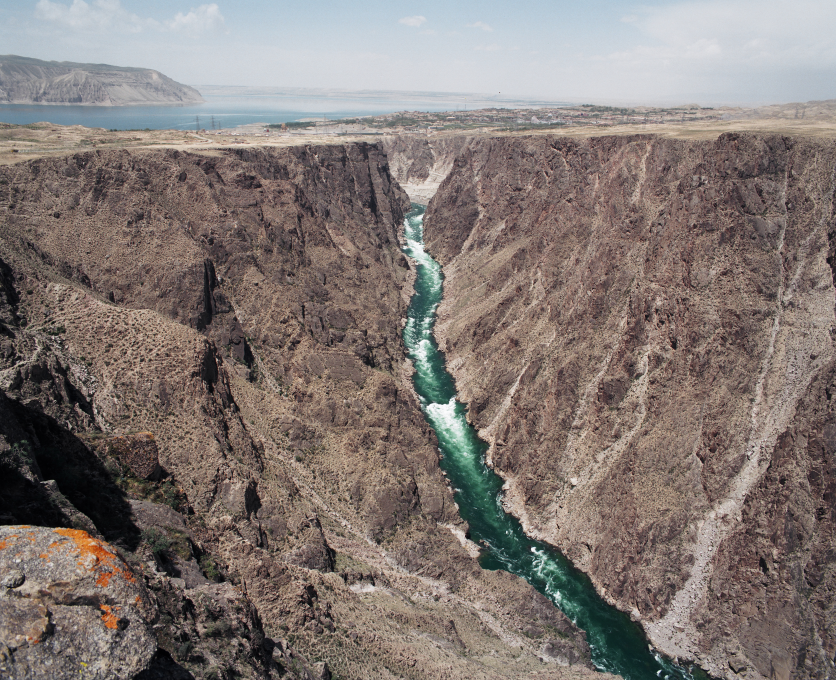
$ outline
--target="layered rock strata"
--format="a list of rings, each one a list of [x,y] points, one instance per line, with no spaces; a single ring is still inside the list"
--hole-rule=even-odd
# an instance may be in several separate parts
[[[108,542],[148,589],[156,651],[142,677],[307,677],[474,677],[580,677],[592,673],[584,637],[544,598],[515,576],[480,569],[437,460],[436,442],[413,397],[399,331],[410,292],[410,265],[399,253],[398,232],[408,200],[389,174],[386,158],[377,146],[361,145],[211,152],[207,154],[106,152],[35,161],[0,170],[0,466],[0,523],[65,527]]]
[[[673,141],[644,136],[577,140],[544,137],[478,139],[468,143],[430,204],[424,221],[427,249],[445,265],[445,295],[436,332],[473,423],[490,443],[489,460],[506,481],[505,503],[531,534],[558,546],[589,575],[600,592],[643,624],[655,644],[668,655],[695,660],[715,676],[733,678],[826,678],[834,673],[836,614],[834,558],[836,415],[831,397],[836,387],[834,288],[836,145],[831,141],[725,134],[715,141]]]

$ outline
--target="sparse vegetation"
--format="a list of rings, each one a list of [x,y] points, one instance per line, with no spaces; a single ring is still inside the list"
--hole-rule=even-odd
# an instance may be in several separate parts
[[[211,623],[206,629],[205,634],[206,637],[213,637],[217,638],[222,637],[229,637],[233,632],[233,627],[227,620],[222,620]]]
[[[148,546],[156,558],[158,558],[166,555],[172,546],[172,541],[166,534],[155,527],[152,527],[142,532],[142,539]]]
[[[200,567],[207,579],[215,582],[219,582],[222,580],[222,576],[213,557],[205,553],[200,559]]]
[[[285,123],[271,124],[266,127],[272,129],[282,129],[284,125],[287,130],[299,130],[311,128],[315,126],[315,122],[305,121],[291,121]]]

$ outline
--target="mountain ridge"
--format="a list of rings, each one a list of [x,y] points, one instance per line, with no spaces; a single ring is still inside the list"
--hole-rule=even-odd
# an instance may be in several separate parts
[[[177,82],[156,70],[138,67],[124,67],[101,64],[47,61],[14,55],[1,55],[0,60],[0,103],[17,104],[56,105],[68,104],[110,106],[153,105],[178,105],[203,103],[204,99],[196,89]]]

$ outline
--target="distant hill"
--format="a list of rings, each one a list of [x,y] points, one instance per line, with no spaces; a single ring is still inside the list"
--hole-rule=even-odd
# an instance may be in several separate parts
[[[169,104],[201,104],[204,100],[196,89],[179,83],[153,69],[110,66],[112,65],[46,61],[12,55],[2,55],[0,59],[0,103],[31,104],[73,104],[115,106]]]

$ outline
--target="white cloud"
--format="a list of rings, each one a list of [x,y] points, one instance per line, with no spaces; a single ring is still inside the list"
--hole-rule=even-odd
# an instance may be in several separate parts
[[[202,32],[214,30],[220,28],[224,22],[224,18],[217,4],[216,3],[202,5],[197,8],[193,8],[186,14],[178,12],[174,19],[166,22],[166,26],[173,31]]]
[[[120,30],[137,33],[146,29],[160,31],[168,31],[198,33],[218,28],[224,23],[224,18],[217,4],[206,4],[192,9],[186,14],[179,12],[172,19],[162,22],[149,18],[142,18],[124,8],[119,0],[94,0],[88,3],[84,0],[73,0],[71,5],[47,0],[39,0],[34,13],[36,18],[79,30]]]
[[[428,20],[423,16],[418,15],[414,16],[410,16],[401,18],[398,23],[413,27],[419,27],[424,24]]]
[[[83,0],[74,0],[70,6],[48,0],[39,0],[36,6],[35,14],[37,18],[61,24],[76,29],[97,29],[119,27],[136,32],[157,23],[152,20],[144,20],[136,15],[129,12],[122,6],[120,0],[94,0],[89,4]]]
[[[493,28],[487,24],[481,21],[477,21],[473,23],[467,24],[466,23],[466,27],[471,28],[477,28],[487,32],[492,32]]]
[[[476,51],[493,52],[499,51],[502,49],[500,45],[493,43],[494,44],[484,45],[478,46],[474,48]]]
[[[797,0],[791,3],[781,0],[693,0],[670,5],[645,8],[640,16],[624,18],[655,43],[650,51],[666,58],[713,59],[720,55],[743,63],[766,58],[772,63],[784,66],[794,64],[814,67],[836,63],[836,43],[832,38],[832,28],[836,23],[836,3],[813,0]]]

